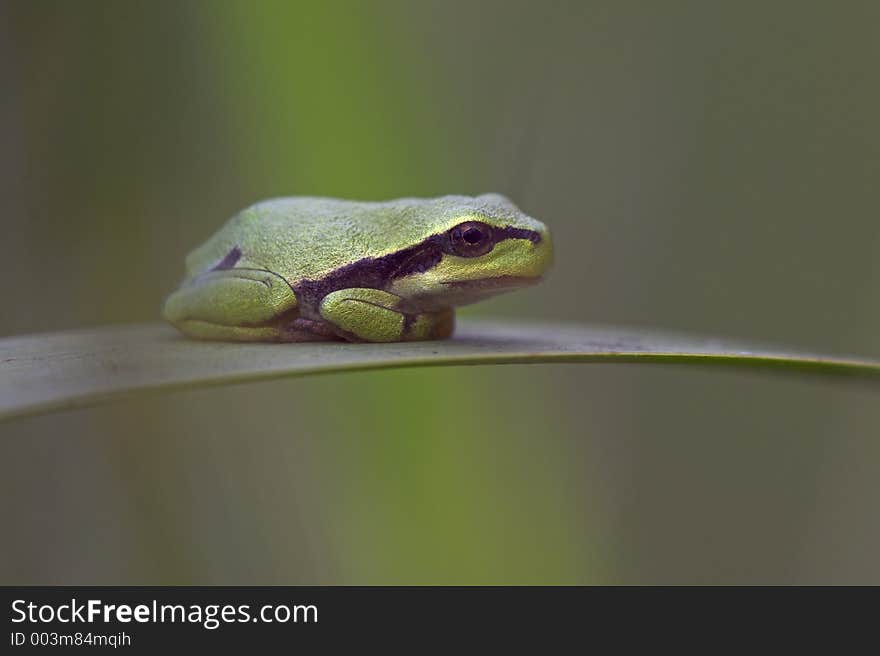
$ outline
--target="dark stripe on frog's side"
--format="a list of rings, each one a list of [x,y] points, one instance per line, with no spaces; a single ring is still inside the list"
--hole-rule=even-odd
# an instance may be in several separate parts
[[[370,257],[361,259],[340,268],[323,278],[315,280],[303,280],[292,286],[301,307],[311,308],[316,312],[321,300],[328,294],[341,289],[356,288],[386,289],[394,279],[417,272],[430,270],[441,260],[443,252],[432,237],[413,247],[376,258]]]
[[[369,257],[358,260],[342,267],[322,279],[301,281],[291,286],[297,297],[300,308],[309,308],[316,312],[321,300],[328,294],[339,289],[360,288],[387,289],[394,280],[416,273],[429,271],[440,262],[444,253],[452,253],[448,233],[440,233],[429,237],[415,246],[379,257]],[[493,227],[493,246],[508,239],[526,239],[537,245],[541,240],[541,234],[535,231],[510,227],[499,228]]]
[[[240,259],[242,254],[240,247],[236,245],[228,252],[226,256],[208,271],[215,271],[232,269]]]

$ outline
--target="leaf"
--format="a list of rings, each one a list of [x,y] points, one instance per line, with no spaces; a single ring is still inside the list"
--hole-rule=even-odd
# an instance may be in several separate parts
[[[812,354],[731,343],[716,339],[669,334],[660,331],[583,325],[463,320],[452,340],[388,344],[312,343],[293,344],[244,344],[187,340],[165,324],[111,326],[0,339],[0,419],[37,414],[91,405],[150,391],[221,384],[318,373],[421,366],[565,362],[689,363],[791,369],[809,372],[855,376],[880,382],[880,360]]]

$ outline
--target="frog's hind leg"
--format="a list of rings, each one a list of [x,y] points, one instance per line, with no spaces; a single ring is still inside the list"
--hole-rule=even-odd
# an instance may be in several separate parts
[[[163,309],[163,317],[185,334],[202,339],[245,341],[308,341],[328,338],[319,334],[318,328],[302,322],[298,319],[297,300],[292,289],[282,277],[267,270],[234,268],[222,270],[214,270],[198,276],[180,288],[167,299]]]

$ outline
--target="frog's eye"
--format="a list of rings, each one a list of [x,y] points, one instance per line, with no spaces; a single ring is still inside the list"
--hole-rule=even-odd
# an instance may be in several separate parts
[[[471,221],[460,224],[449,231],[451,250],[456,255],[464,257],[476,257],[487,253],[492,250],[494,245],[492,229],[489,225],[479,222]]]

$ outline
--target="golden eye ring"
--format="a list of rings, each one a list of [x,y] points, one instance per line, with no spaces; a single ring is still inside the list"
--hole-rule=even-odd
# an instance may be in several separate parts
[[[451,253],[463,257],[478,257],[491,251],[495,244],[491,226],[478,221],[468,221],[454,227],[448,233]]]

